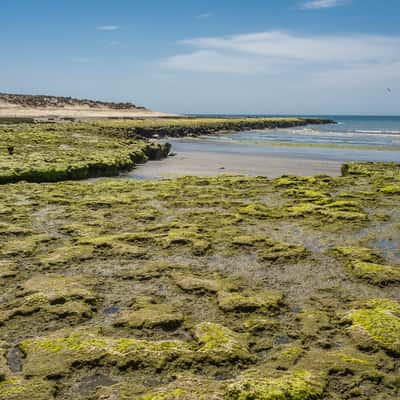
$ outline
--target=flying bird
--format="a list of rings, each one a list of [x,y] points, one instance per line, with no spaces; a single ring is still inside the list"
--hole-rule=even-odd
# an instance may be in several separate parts
[[[390,93],[392,92],[391,88],[387,88],[387,92]]]

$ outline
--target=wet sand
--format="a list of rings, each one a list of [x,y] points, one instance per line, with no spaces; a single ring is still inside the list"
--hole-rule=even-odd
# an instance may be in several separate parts
[[[272,178],[286,174],[307,175],[311,175],[326,174],[332,176],[339,176],[342,162],[337,161],[264,156],[265,155],[233,154],[229,154],[199,151],[200,152],[191,151],[189,152],[180,152],[176,155],[163,160],[149,162],[124,175],[138,179],[155,179],[173,177],[185,175],[208,176],[214,176],[222,174],[237,174],[253,176],[266,176]]]

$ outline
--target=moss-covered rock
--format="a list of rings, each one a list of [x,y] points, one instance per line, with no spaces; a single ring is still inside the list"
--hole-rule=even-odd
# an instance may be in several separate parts
[[[86,332],[75,332],[64,336],[61,332],[56,335],[23,341],[20,346],[26,357],[23,368],[25,376],[37,376],[54,377],[67,375],[72,368],[99,365],[116,365],[121,369],[131,368],[135,369],[149,367],[155,369],[165,368],[168,363],[180,359],[193,359],[193,353],[183,341],[149,341],[126,338],[117,339]]]
[[[261,262],[265,261],[270,262],[278,262],[293,263],[298,261],[306,257],[309,253],[305,247],[291,244],[283,243],[274,243],[272,244],[267,244],[265,249],[259,250],[257,253],[257,259]]]
[[[348,263],[348,267],[352,275],[376,285],[385,285],[400,282],[400,267],[395,267],[367,262],[359,261],[353,261]]]
[[[8,278],[15,277],[18,271],[17,270],[17,266],[14,262],[6,260],[0,260],[0,279],[4,279]]]
[[[205,322],[197,325],[194,329],[194,336],[201,346],[197,352],[197,356],[213,363],[222,364],[229,362],[248,362],[254,358],[249,352],[247,340],[245,335],[237,333],[217,323]]]
[[[187,374],[188,375],[179,375],[176,380],[169,384],[153,391],[138,398],[141,400],[223,400],[226,385],[222,382],[205,378],[200,376],[191,375]]]
[[[41,257],[40,260],[44,265],[49,267],[54,266],[61,265],[65,265],[69,263],[76,263],[92,259],[94,256],[94,249],[92,246],[76,245],[69,245],[60,247],[46,255]]]
[[[25,380],[19,377],[16,377],[0,382],[0,398],[3,400],[50,400],[54,399],[56,391],[53,383],[49,381],[38,379],[33,379]]]
[[[124,311],[117,319],[114,324],[116,326],[125,326],[136,329],[145,328],[153,329],[154,328],[161,328],[167,330],[171,330],[176,328],[181,325],[184,319],[183,315],[174,306],[167,304],[148,304],[143,307],[138,309]]]
[[[242,291],[232,292],[220,291],[217,298],[219,307],[224,311],[229,312],[251,312],[256,311],[266,313],[276,311],[282,305],[283,299],[283,292],[272,290],[267,290],[257,291],[248,289]]]
[[[368,262],[379,262],[383,260],[379,253],[372,249],[364,247],[354,246],[339,246],[332,249],[332,253],[339,256],[343,257],[349,260],[358,260]]]
[[[364,308],[354,310],[347,314],[345,321],[351,323],[349,331],[360,344],[362,346],[379,346],[391,353],[400,355],[400,304],[395,301],[374,299],[366,303]]]
[[[54,314],[60,317],[74,316],[80,318],[89,318],[92,314],[92,308],[95,304],[97,299],[95,295],[85,286],[89,283],[83,277],[74,277],[52,274],[35,276],[24,283],[22,293],[24,297],[13,304],[7,309],[0,313],[0,321],[4,322],[18,316],[29,316],[40,311],[47,313]]]
[[[277,377],[266,377],[258,376],[250,373],[238,381],[230,385],[229,389],[225,398],[231,400],[297,400],[305,400],[322,398],[325,385],[324,379],[312,372],[304,370],[293,373],[287,373]]]
[[[381,188],[378,190],[382,193],[392,195],[396,195],[400,194],[400,185],[388,185],[386,186]]]

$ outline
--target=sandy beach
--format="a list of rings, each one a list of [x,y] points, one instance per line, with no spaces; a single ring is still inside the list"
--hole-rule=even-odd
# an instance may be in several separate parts
[[[326,161],[309,159],[301,160],[293,158],[260,156],[262,155],[228,154],[205,152],[181,152],[176,155],[163,160],[149,162],[143,165],[139,166],[129,173],[121,175],[142,179],[151,179],[166,178],[186,175],[207,176],[214,176],[224,174],[237,174],[253,176],[266,176],[272,178],[286,174],[309,175],[313,175],[326,174],[332,176],[336,176],[340,175],[341,162],[333,161]]]

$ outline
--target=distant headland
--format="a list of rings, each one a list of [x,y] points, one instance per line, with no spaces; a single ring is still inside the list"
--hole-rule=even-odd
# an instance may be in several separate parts
[[[100,119],[119,118],[123,119],[149,117],[165,117],[172,116],[171,114],[163,113],[150,110],[142,106],[127,102],[110,102],[59,96],[18,94],[0,93],[0,118],[33,119]]]

